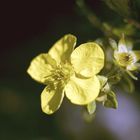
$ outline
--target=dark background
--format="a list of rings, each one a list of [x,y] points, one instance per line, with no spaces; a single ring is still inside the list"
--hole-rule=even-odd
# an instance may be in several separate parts
[[[1,27],[0,58],[0,140],[77,140],[106,140],[104,139],[113,140],[125,140],[123,139],[132,140],[137,140],[140,136],[138,132],[140,124],[139,115],[140,117],[139,100],[139,91],[136,91],[135,95],[128,95],[122,92],[122,95],[118,95],[120,105],[118,111],[104,109],[100,106],[97,110],[97,115],[94,121],[88,123],[84,120],[84,116],[81,108],[71,104],[66,99],[59,110],[54,115],[50,116],[47,115],[42,112],[40,106],[40,93],[44,87],[34,81],[27,75],[26,71],[33,57],[42,52],[47,52],[54,42],[65,34],[71,33],[77,36],[79,44],[86,41],[100,37],[100,32],[98,31],[81,15],[76,6],[75,0],[62,0],[56,1],[52,0],[40,1],[17,1],[4,1],[1,5],[1,13],[2,15],[0,20]],[[102,9],[104,9],[102,1],[96,0],[89,0],[87,2],[96,13],[104,16]]]

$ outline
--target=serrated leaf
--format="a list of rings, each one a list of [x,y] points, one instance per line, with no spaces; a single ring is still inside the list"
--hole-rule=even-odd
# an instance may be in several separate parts
[[[95,113],[96,109],[96,102],[94,101],[90,103],[87,105],[87,107],[88,113],[91,114]]]
[[[116,109],[118,106],[118,104],[116,96],[114,92],[112,91],[107,94],[107,99],[103,104],[105,107],[112,108]]]

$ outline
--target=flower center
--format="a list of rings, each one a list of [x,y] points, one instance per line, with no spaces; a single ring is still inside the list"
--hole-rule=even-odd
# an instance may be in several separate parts
[[[117,60],[120,65],[124,67],[125,67],[133,63],[134,63],[134,56],[132,54],[128,53],[119,53],[117,57]]]
[[[56,68],[51,71],[53,73],[47,77],[46,78],[46,82],[45,82],[48,86],[52,88],[53,87],[54,89],[58,87],[59,86],[65,86],[69,80],[72,74],[73,76],[74,72],[72,65],[71,67],[71,64],[67,63],[63,64],[61,64],[56,67]]]

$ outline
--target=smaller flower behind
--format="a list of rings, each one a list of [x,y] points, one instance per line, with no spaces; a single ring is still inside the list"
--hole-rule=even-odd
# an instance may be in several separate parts
[[[111,43],[114,49],[115,49],[114,53],[114,57],[116,62],[119,67],[125,70],[130,77],[136,80],[137,80],[137,77],[134,76],[132,72],[137,71],[139,69],[139,65],[140,65],[138,62],[140,59],[140,51],[136,50],[138,51],[133,50],[135,51],[132,50],[132,44],[131,46],[129,42],[129,44],[125,42],[125,39],[123,34],[122,37],[119,42],[118,45],[118,47],[115,41],[111,40]]]
[[[48,113],[46,114],[51,114],[58,110],[63,100],[64,96],[64,95],[73,103],[79,105],[85,105],[95,100],[98,95],[100,91],[100,84],[99,80],[96,75],[100,72],[104,65],[104,53],[100,46],[97,44],[93,42],[85,43],[74,49],[76,42],[77,38],[73,35],[69,34],[63,37],[55,43],[49,51],[48,53],[43,53],[34,58],[31,63],[27,71],[30,76],[35,80],[45,85],[47,85],[46,86],[41,94],[41,105],[43,112]]]
[[[112,91],[111,86],[108,81],[108,78],[104,76],[99,75],[97,76],[100,82],[100,92],[97,98],[95,98],[97,99],[91,102],[87,105],[87,110],[90,115],[91,115],[95,114],[96,108],[96,102],[98,102],[102,103],[102,104],[104,107],[117,109],[118,107],[117,97],[116,96],[114,92]]]

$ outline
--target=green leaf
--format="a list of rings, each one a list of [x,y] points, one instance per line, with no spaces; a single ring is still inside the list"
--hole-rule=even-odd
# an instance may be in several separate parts
[[[108,79],[107,78],[107,77],[99,75],[97,76],[100,82],[100,86],[101,88],[106,84]]]
[[[108,78],[108,82],[112,85],[117,84],[119,81],[120,83],[121,77],[121,73],[116,73],[118,74],[113,75]]]
[[[110,88],[109,84],[107,82],[103,88],[102,87],[102,92],[106,93],[110,92],[111,89]]]
[[[107,95],[105,93],[101,92],[100,92],[101,96],[100,94],[96,99],[97,100],[95,101],[102,102],[106,101],[107,97]]]
[[[98,78],[100,82],[100,89],[101,87],[99,95],[96,99],[96,101],[103,102],[105,101],[107,97],[107,93],[110,91],[110,87],[107,81],[108,81],[108,78],[103,76],[98,75]]]
[[[123,75],[122,79],[123,77],[121,85],[124,90],[130,93],[134,92],[135,88],[134,84],[132,80],[128,75],[124,73],[124,77]]]
[[[116,36],[121,37],[123,32],[126,36],[129,36],[134,35],[136,31],[133,25],[129,24],[124,24],[126,25],[121,25],[118,27],[114,27],[112,30],[112,31]],[[126,41],[126,45],[127,47],[127,43]]]
[[[90,103],[87,105],[87,107],[88,113],[91,114],[95,113],[96,109],[96,102],[94,101]]]
[[[94,118],[95,120],[96,113],[94,112],[93,114],[89,114],[86,109],[85,111],[84,109],[82,116],[83,118],[86,123],[90,123],[93,122]]]
[[[103,76],[99,76],[98,74],[98,80],[99,78],[101,88],[101,92],[103,92],[103,95],[109,92],[110,91],[110,87],[107,81],[108,81],[108,78]],[[101,93],[101,95],[102,95],[102,94]]]
[[[107,96],[107,100],[104,102],[103,103],[104,106],[110,108],[114,108],[115,110],[118,106],[118,104],[116,96],[114,92],[112,91],[108,93]]]

